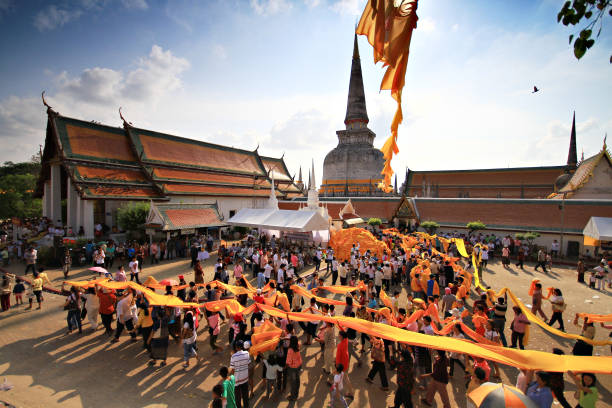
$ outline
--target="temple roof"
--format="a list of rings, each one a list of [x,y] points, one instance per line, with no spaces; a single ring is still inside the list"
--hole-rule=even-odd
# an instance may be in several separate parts
[[[572,197],[574,195],[585,186],[594,175],[594,171],[599,164],[603,161],[607,162],[608,166],[612,167],[612,159],[604,144],[604,148],[598,153],[582,161],[578,166],[565,186],[563,187],[556,193],[551,194],[548,198],[559,199]],[[612,179],[608,178],[607,182],[612,190]]]
[[[220,215],[217,203],[213,204],[152,204],[147,220],[147,225],[159,225],[163,231],[169,231],[183,229],[202,228],[216,226],[225,226],[226,224]]]
[[[357,35],[355,33],[354,40],[354,45],[348,95],[346,115],[344,123],[348,126],[351,122],[362,122],[366,124],[370,121],[367,114],[366,102],[362,74],[358,45]]]
[[[74,186],[82,198],[141,199],[168,200],[170,195],[195,195],[249,197],[268,197],[271,186],[270,171],[274,176],[277,187],[276,195],[283,197],[292,197],[301,192],[291,177],[283,158],[260,157],[257,151],[249,151],[180,137],[134,127],[127,123],[121,128],[64,117],[49,108],[46,139],[43,154],[43,164],[36,190],[37,197],[42,197],[44,184],[50,177],[50,164],[59,163],[64,174],[71,178]]]
[[[266,173],[257,153],[253,151],[248,151],[219,145],[128,126],[127,130],[133,144],[136,153],[142,162],[148,164],[159,164],[177,167],[194,168],[204,170],[213,170],[243,174],[255,175],[265,177]]]

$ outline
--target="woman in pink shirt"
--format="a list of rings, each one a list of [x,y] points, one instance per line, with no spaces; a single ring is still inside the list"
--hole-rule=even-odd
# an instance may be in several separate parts
[[[235,281],[237,282],[242,278],[243,274],[243,268],[241,264],[241,261],[239,260],[236,265],[233,272],[234,274]]]
[[[511,325],[512,334],[511,337],[511,348],[516,348],[517,342],[518,341],[519,348],[522,350],[524,349],[523,340],[525,334],[526,326],[530,324],[529,320],[518,306],[514,306],[513,309],[515,316]]]

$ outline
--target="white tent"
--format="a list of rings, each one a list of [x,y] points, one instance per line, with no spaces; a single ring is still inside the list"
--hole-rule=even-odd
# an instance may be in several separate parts
[[[263,209],[250,209],[246,208],[240,210],[236,215],[228,220],[227,224],[232,225],[271,230],[300,232],[327,231],[329,228],[329,221],[317,211],[313,210],[301,210],[297,211],[293,210]]]
[[[606,217],[591,217],[583,230],[583,234],[585,238],[585,245],[588,237],[589,238],[594,241],[612,241],[612,218]]]

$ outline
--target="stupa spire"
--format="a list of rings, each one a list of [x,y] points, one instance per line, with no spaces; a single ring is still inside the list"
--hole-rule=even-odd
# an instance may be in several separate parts
[[[575,112],[574,112],[571,132],[570,141],[569,151],[568,155],[567,166],[568,170],[575,170],[577,166],[577,156],[576,139],[575,116]]]
[[[348,96],[346,116],[344,121],[348,130],[353,124],[360,123],[367,124],[369,120],[367,112],[364,88],[358,45],[357,35],[355,33],[354,40],[354,46]]]

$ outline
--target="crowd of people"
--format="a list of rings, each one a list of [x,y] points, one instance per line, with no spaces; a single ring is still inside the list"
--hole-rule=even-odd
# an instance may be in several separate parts
[[[137,342],[140,334],[151,365],[165,365],[172,338],[183,346],[183,364],[186,369],[194,358],[199,362],[205,352],[197,346],[205,327],[213,355],[231,349],[229,364],[219,370],[220,383],[213,388],[212,407],[248,407],[256,384],[256,371],[260,370],[266,398],[274,398],[289,388],[288,400],[298,400],[304,349],[319,346],[323,362],[321,372],[330,387],[330,406],[338,402],[345,407],[354,396],[351,364],[361,366],[370,360],[371,368],[364,381],[372,384],[378,375],[382,391],[390,391],[388,372],[397,372],[394,407],[411,407],[413,396],[418,395],[424,405],[431,405],[436,394],[440,395],[444,407],[450,407],[448,385],[458,365],[464,375],[466,394],[488,381],[501,381],[498,363],[459,353],[408,345],[342,328],[324,321],[299,322],[272,316],[257,309],[249,319],[241,313],[231,314],[229,310],[210,310],[203,304],[234,296],[218,285],[206,284],[203,265],[213,252],[212,244],[206,236],[186,243],[184,256],[190,256],[194,275],[189,284],[181,274],[177,288],[167,285],[164,293],[175,295],[185,302],[201,302],[201,307],[186,308],[150,306],[143,293],[130,287],[122,291],[96,286],[83,291],[73,286],[64,304],[67,315],[68,332],[82,332],[82,320],[87,319],[92,330],[97,330],[99,316],[110,342],[119,342],[123,331],[127,331],[131,341]],[[379,233],[378,238],[388,244],[389,253],[379,257],[354,245],[347,259],[338,259],[331,247],[298,246],[287,241],[252,237],[218,249],[213,280],[254,289],[253,296],[239,294],[234,297],[244,307],[252,303],[265,304],[267,299],[285,297],[291,311],[323,316],[341,315],[402,327],[406,330],[436,336],[443,320],[449,317],[467,324],[480,336],[500,346],[525,349],[524,336],[530,322],[518,306],[514,306],[509,317],[507,297],[500,297],[492,305],[486,294],[478,291],[476,301],[470,302],[471,280],[462,268],[454,268],[452,260],[458,249],[452,244],[446,248],[437,240],[422,240],[409,252],[404,250],[395,235]],[[113,268],[113,259],[121,259],[121,265],[111,279],[118,281],[128,280],[122,263],[129,261],[129,272],[139,284],[138,273],[147,255],[151,263],[177,256],[167,242],[148,245],[129,244],[91,246],[91,261],[98,265]],[[516,385],[540,407],[550,408],[555,397],[564,408],[570,406],[563,396],[563,374],[521,370]],[[543,295],[541,283],[536,283],[532,295],[532,312],[564,331],[565,301],[559,288],[550,296]],[[250,354],[251,338],[262,325],[273,325],[282,331],[277,347],[254,356]],[[588,373],[570,374],[579,389],[580,407],[593,407],[597,398],[596,376]],[[351,286],[359,289],[346,294],[344,308],[303,296],[302,289],[322,298],[333,294],[325,289],[326,282],[332,285]],[[483,270],[497,243],[495,237],[479,236],[466,242],[467,251],[480,251],[478,270]],[[29,300],[36,298],[40,309],[46,274],[34,268],[36,287]],[[3,281],[3,310],[6,289],[23,293],[26,285],[20,282],[12,287],[15,276],[6,274]],[[572,350],[574,355],[593,355],[593,346],[579,339]],[[595,337],[595,324],[585,321],[580,335],[590,339]],[[415,312],[432,308],[436,315],[427,314],[405,325],[401,324]],[[459,324],[447,336],[459,339],[468,338]],[[222,324],[227,326],[227,346],[218,343]],[[502,258],[510,250],[505,241],[500,241]],[[609,260],[604,257],[600,265],[607,273]],[[304,273],[308,264],[314,264],[314,272]],[[400,296],[405,289],[408,297],[400,302]],[[550,311],[546,310],[544,300],[550,301]],[[274,302],[274,306],[282,308],[281,302]]]

